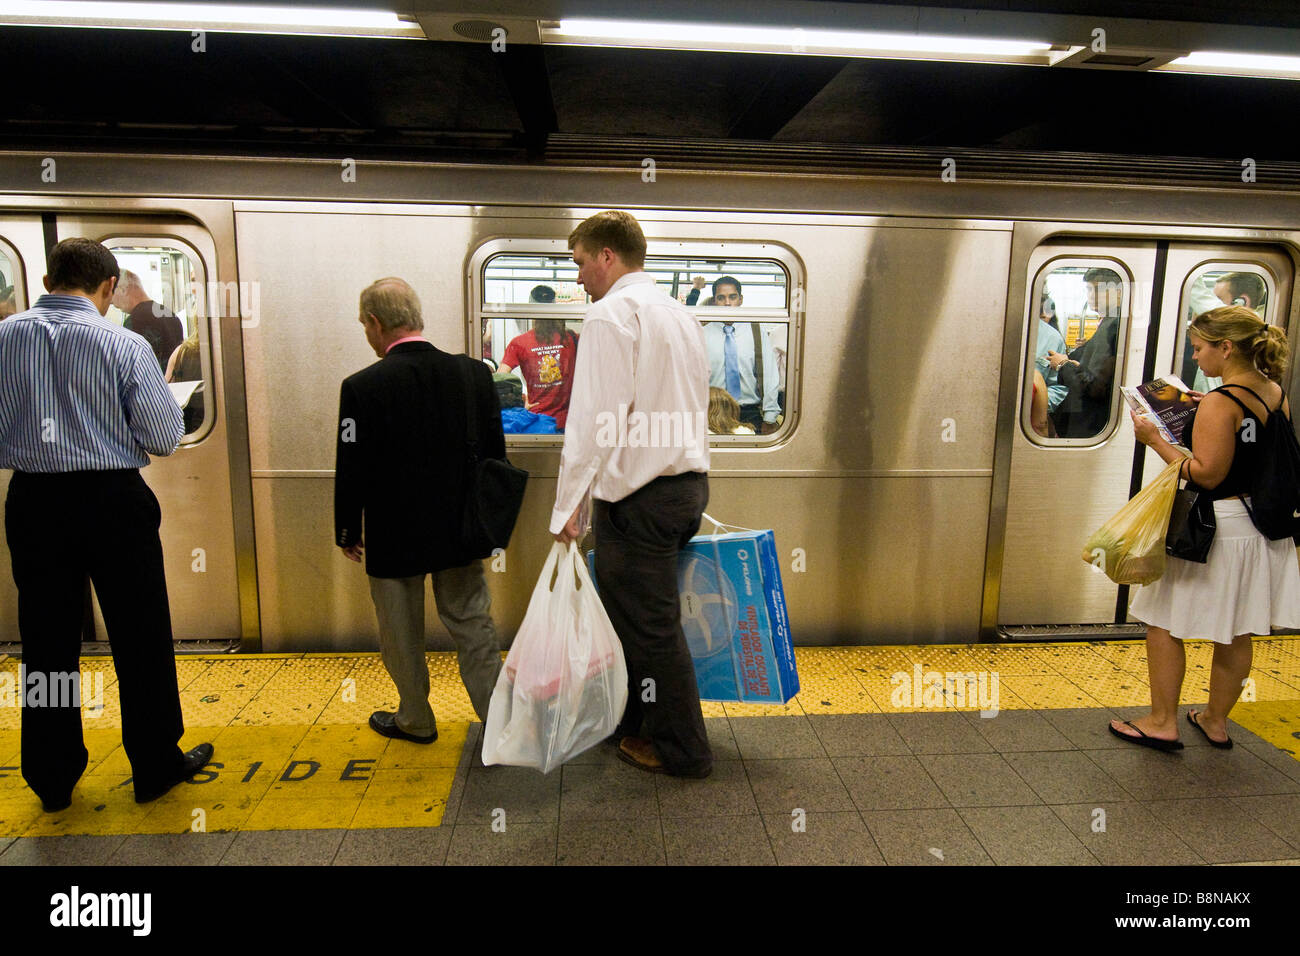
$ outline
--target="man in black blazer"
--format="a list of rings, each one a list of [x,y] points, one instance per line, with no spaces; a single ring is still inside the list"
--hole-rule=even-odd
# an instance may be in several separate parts
[[[379,279],[360,294],[360,320],[369,343],[381,360],[345,379],[341,388],[335,488],[336,543],[352,561],[364,560],[378,619],[382,659],[400,694],[399,711],[372,713],[369,725],[381,735],[429,744],[437,738],[436,721],[428,700],[430,690],[424,639],[424,577],[431,573],[439,616],[456,643],[461,676],[479,719],[484,721],[501,663],[482,564],[461,545],[460,530],[468,489],[466,410],[471,391],[477,407],[479,457],[506,457],[500,412],[489,368],[467,356],[445,353],[424,339],[420,303],[413,289],[400,278]]]

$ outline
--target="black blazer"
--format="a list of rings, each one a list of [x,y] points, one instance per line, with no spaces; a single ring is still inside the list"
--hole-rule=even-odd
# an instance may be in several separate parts
[[[367,574],[377,577],[407,577],[465,565],[473,560],[463,549],[458,537],[467,494],[467,440],[465,366],[471,367],[477,406],[479,457],[505,458],[505,445],[497,396],[488,366],[467,356],[446,353],[426,342],[408,342],[393,347],[383,359],[345,379],[341,388],[336,467],[335,504],[336,544],[347,548],[361,539],[363,523]]]

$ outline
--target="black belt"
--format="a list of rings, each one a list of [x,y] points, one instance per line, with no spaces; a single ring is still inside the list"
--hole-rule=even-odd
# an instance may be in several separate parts
[[[101,481],[125,480],[140,474],[140,468],[130,468],[126,469],[90,470],[60,472],[28,472],[15,470],[12,477],[17,480],[56,484],[83,484]]]
[[[665,483],[674,483],[686,480],[697,480],[707,478],[707,472],[688,471],[674,475],[658,477],[648,484],[660,482]]]

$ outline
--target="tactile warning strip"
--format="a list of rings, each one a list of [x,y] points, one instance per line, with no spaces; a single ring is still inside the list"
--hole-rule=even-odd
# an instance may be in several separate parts
[[[376,654],[186,656],[176,666],[187,730],[185,748],[210,739],[216,746],[215,762],[193,782],[178,787],[154,804],[136,806],[120,735],[120,708],[112,662],[101,657],[83,659],[82,700],[84,734],[91,761],[68,811],[46,815],[21,778],[19,659],[0,656],[0,836],[182,832],[192,830],[247,830],[437,826],[441,821],[473,714],[452,653],[430,653],[431,703],[439,721],[439,741],[427,746],[379,737],[365,724],[371,711],[396,709],[396,692]],[[705,716],[719,717],[1141,706],[1149,701],[1144,642],[1055,644],[797,648],[801,692],[782,706],[704,702]],[[1294,756],[1300,753],[1300,638],[1257,638],[1250,681],[1231,717],[1238,723]],[[1206,700],[1212,647],[1188,642],[1184,704]]]
[[[120,745],[120,734],[104,727],[85,733],[91,761],[67,811],[47,814],[19,776],[16,732],[0,731],[0,753],[7,754],[0,766],[0,836],[29,836],[201,832],[206,831],[437,826],[441,821],[469,726],[466,722],[448,722],[439,725],[439,740],[428,746],[381,738],[365,725],[191,727],[181,743],[186,749],[206,740],[215,743],[214,761],[192,781],[179,786],[154,804],[136,805],[130,783],[130,767]]]

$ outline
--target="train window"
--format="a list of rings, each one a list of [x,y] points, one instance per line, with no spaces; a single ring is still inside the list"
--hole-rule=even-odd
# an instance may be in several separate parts
[[[792,303],[790,272],[784,263],[773,259],[691,254],[663,255],[650,252],[644,268],[670,296],[695,310],[704,326],[711,367],[710,433],[717,435],[755,435],[775,432],[785,419],[786,358],[789,350]],[[550,252],[502,252],[485,259],[481,274],[479,311],[482,357],[495,363],[507,433],[564,431],[572,373],[581,340],[581,322],[591,301],[577,281],[577,270],[567,249]],[[508,411],[513,405],[552,419],[554,423]]]
[[[205,311],[203,266],[196,253],[178,246],[159,244],[116,244],[106,243],[117,259],[121,272],[107,318],[144,337],[153,350],[159,366],[183,410],[187,443],[198,441],[211,418],[211,368]]]
[[[1123,338],[1123,318],[1128,311],[1129,288],[1113,261],[1074,259],[1052,263],[1036,278],[1031,298],[1029,363],[1026,371],[1024,431],[1035,442],[1048,444],[1099,440],[1109,430],[1114,402],[1119,345]]]
[[[1179,344],[1174,366],[1176,374],[1195,391],[1206,392],[1222,384],[1222,378],[1205,376],[1194,361],[1187,329],[1193,319],[1205,312],[1228,305],[1243,305],[1253,310],[1266,322],[1275,311],[1270,305],[1275,299],[1276,282],[1262,265],[1247,263],[1212,263],[1200,266],[1189,275],[1184,285],[1180,315]]]
[[[20,296],[20,276],[18,272],[18,262],[16,254],[12,254],[6,245],[0,240],[0,321],[26,307]]]
[[[678,257],[648,257],[646,267],[671,296],[694,308],[703,324],[710,365],[710,433],[722,435],[755,435],[775,432],[783,421],[786,409],[785,383],[789,333],[789,279],[785,267],[777,261],[686,256]],[[778,318],[786,321],[754,321],[761,318]]]

